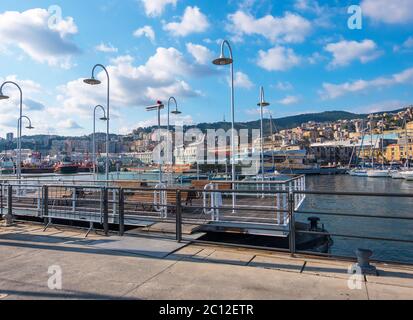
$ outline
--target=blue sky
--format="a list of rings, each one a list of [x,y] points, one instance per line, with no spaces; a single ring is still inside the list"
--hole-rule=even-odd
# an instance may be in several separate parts
[[[138,126],[155,124],[154,114],[146,113],[143,107],[159,99],[165,100],[172,95],[176,97],[183,113],[177,120],[184,123],[211,122],[230,119],[228,67],[216,67],[209,62],[219,54],[221,39],[230,40],[234,52],[236,79],[236,121],[246,121],[258,118],[256,107],[260,85],[264,86],[271,111],[275,117],[328,110],[346,110],[356,112],[368,112],[398,108],[413,103],[413,0],[401,0],[396,3],[383,0],[337,1],[294,0],[288,1],[246,0],[242,1],[228,0],[195,1],[177,0],[93,0],[85,1],[1,0],[0,8],[0,80],[13,80],[22,85],[24,92],[24,113],[31,118],[36,129],[30,133],[75,135],[90,133],[92,128],[92,111],[95,104],[105,104],[106,81],[99,71],[99,76],[103,81],[102,86],[92,87],[83,84],[82,79],[90,76],[92,66],[98,62],[107,66],[111,76],[112,133],[128,133]],[[17,93],[13,87],[8,87],[3,90],[13,98],[9,101],[0,101],[0,137],[15,130],[17,119]],[[355,4],[362,7],[362,30],[348,29],[348,7]],[[56,7],[61,9],[61,19],[54,19],[57,15]],[[101,122],[98,129],[103,130],[104,126]]]

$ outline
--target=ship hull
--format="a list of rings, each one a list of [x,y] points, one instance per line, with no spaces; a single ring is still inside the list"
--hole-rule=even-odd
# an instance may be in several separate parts
[[[60,174],[75,174],[79,172],[79,168],[76,166],[61,166],[63,167],[58,167],[55,172],[55,173]]]

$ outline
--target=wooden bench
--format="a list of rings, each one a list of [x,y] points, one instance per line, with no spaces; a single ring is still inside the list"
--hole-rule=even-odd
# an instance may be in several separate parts
[[[135,209],[140,205],[142,206],[143,210],[154,210],[154,190],[149,190],[147,191],[137,191],[132,194],[126,196],[125,199],[128,202],[132,202],[136,203]],[[167,198],[167,206],[176,206],[176,190],[169,190],[166,192]],[[192,199],[190,199],[190,194],[187,192],[182,192],[181,195],[182,202],[188,203],[192,203]],[[158,202],[159,200],[159,194],[158,196]]]
[[[141,181],[119,181],[115,182],[115,187],[126,189],[131,188],[129,189],[140,188],[148,187],[148,186],[147,182]]]
[[[213,183],[213,184],[218,185],[218,190],[232,190],[232,183],[228,182],[217,181],[203,180],[194,180],[191,182],[191,186],[195,189],[198,190],[202,190],[204,189],[206,185]]]

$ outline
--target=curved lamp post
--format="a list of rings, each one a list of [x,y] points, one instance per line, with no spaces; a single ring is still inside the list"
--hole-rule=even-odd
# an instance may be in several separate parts
[[[264,112],[264,107],[266,107],[270,106],[270,103],[266,102],[265,99],[265,94],[264,89],[262,86],[260,89],[260,101],[258,104],[259,108],[260,106],[261,126],[261,165],[262,181],[264,181],[265,168],[264,167],[264,120],[263,116]]]
[[[232,49],[230,43],[226,40],[224,40],[221,45],[221,53],[219,58],[213,60],[213,64],[219,66],[230,65],[231,81],[231,106],[232,128],[231,136],[232,144],[231,142],[232,164],[232,180],[236,182],[235,158],[235,105],[234,82],[234,62]],[[225,56],[225,44],[228,48],[230,56],[228,57]],[[235,194],[233,194],[233,210],[235,207],[236,200],[235,198]],[[234,189],[235,186],[231,187]]]
[[[20,123],[21,120],[23,116],[22,114],[23,106],[23,95],[21,87],[16,83],[12,81],[6,81],[1,85],[0,90],[0,100],[4,100],[9,99],[9,96],[3,94],[3,90],[4,86],[9,84],[13,85],[17,87],[20,93],[20,110],[18,124],[18,147],[17,168],[17,177],[20,181],[21,177],[21,155],[22,157],[21,150],[21,137],[22,129]]]
[[[146,108],[147,111],[157,111],[158,115],[158,137],[159,137],[161,129],[161,110],[164,109],[165,105],[160,101],[157,101],[157,104]],[[162,183],[162,158],[160,155],[159,166],[159,182]]]
[[[265,180],[265,174],[264,155],[264,116],[263,118],[264,111],[264,107],[268,107],[270,105],[269,103],[265,101],[265,94],[264,89],[262,86],[260,89],[260,101],[258,104],[259,108],[260,106],[261,126],[261,169],[262,181],[264,184]],[[265,187],[263,183],[262,188],[264,192]],[[262,198],[264,198],[264,194],[263,193]]]
[[[110,121],[110,77],[108,72],[106,68],[101,64],[96,64],[93,68],[92,70],[92,74],[91,78],[83,80],[85,84],[93,85],[97,85],[101,84],[101,81],[95,78],[95,70],[99,67],[103,69],[107,76],[107,101],[106,118],[107,123],[106,142],[106,162],[105,169],[106,177],[106,181],[109,182],[109,143]]]
[[[93,120],[93,140],[92,153],[93,169],[93,173],[96,174],[96,143],[95,139],[96,135],[96,112],[99,107],[103,112],[103,114],[104,116],[99,119],[103,121],[108,121],[108,119],[106,116],[106,112],[104,107],[100,105],[96,105],[94,109]]]
[[[169,161],[169,142],[170,124],[170,114],[178,115],[182,114],[182,112],[178,110],[178,105],[177,101],[175,97],[170,97],[168,101],[168,105],[167,126],[167,135],[168,139],[167,144],[167,156]],[[175,110],[170,111],[170,105],[172,101],[174,102],[175,106]],[[172,167],[174,164],[174,153],[173,155],[174,148],[172,148]]]

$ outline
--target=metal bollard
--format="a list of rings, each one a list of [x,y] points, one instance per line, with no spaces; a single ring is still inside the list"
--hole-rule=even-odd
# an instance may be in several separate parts
[[[375,266],[370,265],[370,259],[373,254],[374,253],[370,250],[366,249],[357,249],[356,251],[357,261],[359,261],[355,265],[356,268],[360,268],[363,275],[377,275],[377,270]]]

